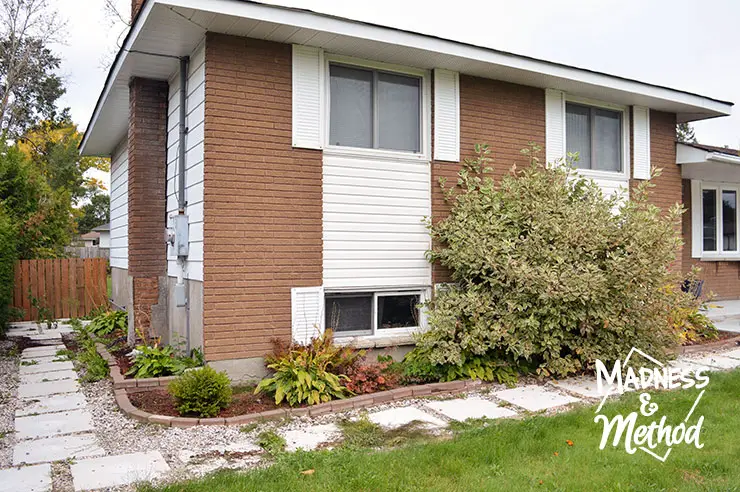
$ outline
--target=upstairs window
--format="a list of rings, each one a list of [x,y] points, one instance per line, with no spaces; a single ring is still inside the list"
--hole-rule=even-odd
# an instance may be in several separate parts
[[[566,149],[568,153],[578,153],[579,159],[575,163],[575,167],[579,169],[620,173],[624,172],[623,163],[623,112],[568,102],[566,106]]]
[[[422,78],[392,72],[335,64],[330,64],[330,101],[329,144],[335,146],[402,151],[417,153],[421,152],[421,138]]]

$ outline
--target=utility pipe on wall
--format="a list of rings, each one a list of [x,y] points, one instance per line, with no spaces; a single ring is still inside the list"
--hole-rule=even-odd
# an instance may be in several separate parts
[[[186,162],[185,157],[186,145],[185,138],[188,132],[186,123],[187,113],[187,83],[190,58],[189,56],[180,57],[180,97],[179,120],[179,145],[178,176],[179,180],[178,185],[178,214],[185,214],[185,168]]]

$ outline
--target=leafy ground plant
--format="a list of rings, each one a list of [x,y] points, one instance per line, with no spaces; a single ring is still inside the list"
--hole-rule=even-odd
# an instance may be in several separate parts
[[[110,311],[97,315],[89,325],[89,329],[98,336],[105,336],[120,331],[125,332],[128,327],[128,317],[126,311]]]
[[[265,452],[274,457],[284,452],[287,444],[285,439],[272,429],[268,429],[260,433],[257,438],[257,444],[266,451]]]
[[[156,344],[152,346],[144,345],[140,345],[135,348],[131,355],[132,361],[131,369],[125,374],[137,378],[149,378],[169,376],[182,374],[186,369],[198,366],[198,361],[192,358],[177,354],[174,348],[170,346]]]

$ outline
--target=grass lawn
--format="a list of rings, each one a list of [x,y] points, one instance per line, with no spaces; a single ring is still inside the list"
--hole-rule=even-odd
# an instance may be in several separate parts
[[[521,420],[496,421],[489,426],[460,432],[452,439],[410,445],[402,448],[384,451],[340,449],[308,453],[302,452],[284,455],[271,467],[246,473],[221,472],[196,481],[184,482],[161,488],[143,487],[147,491],[186,491],[201,492],[319,490],[325,491],[386,490],[501,490],[505,491],[538,490],[618,491],[623,490],[657,491],[661,490],[740,490],[740,370],[729,373],[712,373],[709,385],[691,420],[692,425],[701,414],[705,417],[701,439],[705,448],[699,449],[682,444],[676,447],[664,464],[638,450],[633,456],[626,453],[623,447],[598,450],[602,426],[593,422],[594,406],[551,417],[534,416]],[[652,400],[661,406],[654,417],[638,419],[638,423],[646,424],[666,414],[668,424],[680,424],[693,404],[699,391],[691,389],[657,393]],[[639,409],[638,394],[631,394],[603,407],[605,415],[628,414]],[[301,475],[301,471],[315,469],[312,475]]]

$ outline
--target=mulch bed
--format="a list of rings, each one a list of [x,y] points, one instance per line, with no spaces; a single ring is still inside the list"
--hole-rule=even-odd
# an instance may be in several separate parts
[[[154,389],[152,390],[130,393],[128,396],[131,403],[137,408],[146,412],[159,415],[180,417],[175,405],[174,400],[169,394],[166,389]],[[250,392],[234,394],[230,405],[216,416],[226,418],[272,410],[279,408],[288,408],[283,405],[277,406],[271,397],[264,395],[255,395]]]

